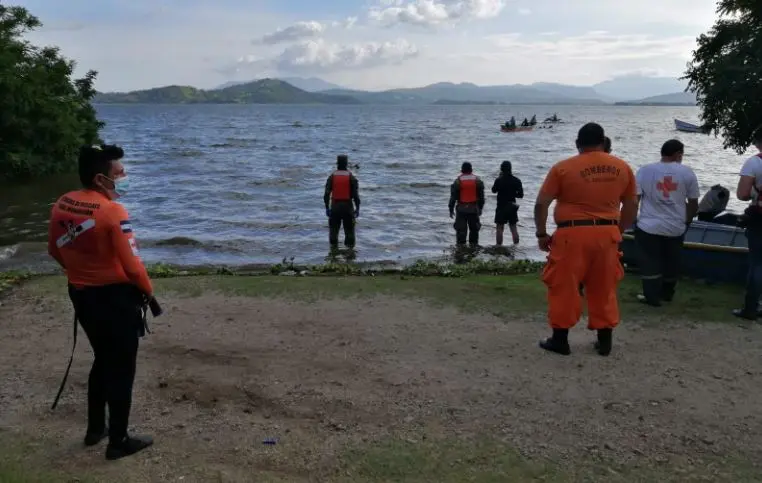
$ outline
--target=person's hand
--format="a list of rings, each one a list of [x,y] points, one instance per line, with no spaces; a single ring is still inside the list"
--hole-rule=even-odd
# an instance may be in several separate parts
[[[454,212],[452,211],[450,211],[449,215],[451,219],[454,218]]]
[[[326,217],[330,217],[331,215],[331,210],[330,208],[326,208]]]
[[[357,208],[356,209],[354,213],[354,217],[357,218],[359,217],[360,210],[359,207]]]
[[[546,234],[546,235],[542,237],[538,237],[538,246],[541,251],[548,252],[550,251],[550,247],[552,242],[552,237]]]

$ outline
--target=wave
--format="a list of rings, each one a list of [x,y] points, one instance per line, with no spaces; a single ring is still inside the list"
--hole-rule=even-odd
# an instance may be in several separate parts
[[[6,260],[11,258],[17,253],[20,246],[19,243],[15,245],[7,246],[0,247],[0,261]]]

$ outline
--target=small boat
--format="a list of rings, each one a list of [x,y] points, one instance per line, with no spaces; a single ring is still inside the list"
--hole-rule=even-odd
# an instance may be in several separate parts
[[[675,126],[676,130],[683,132],[694,133],[699,133],[706,134],[706,131],[701,127],[697,125],[686,122],[676,119],[674,119]]]
[[[511,128],[504,126],[506,125],[501,125],[500,127],[502,132],[518,132],[531,131],[533,130],[533,126],[516,126],[515,128]]]
[[[688,277],[704,280],[710,282],[720,282],[738,284],[745,284],[747,276],[748,262],[748,245],[744,229],[733,225],[710,222],[704,222],[696,220],[691,225],[686,233],[681,258],[681,274]],[[620,248],[623,254],[622,261],[626,266],[637,268],[638,260],[638,254],[634,239],[634,230],[630,229],[625,231]]]

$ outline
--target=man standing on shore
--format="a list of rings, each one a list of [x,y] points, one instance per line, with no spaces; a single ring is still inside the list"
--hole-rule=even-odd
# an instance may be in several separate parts
[[[456,245],[465,245],[468,234],[469,245],[477,246],[479,241],[480,219],[485,202],[484,182],[474,174],[471,163],[463,162],[461,170],[461,174],[452,184],[449,205],[450,218],[455,218],[454,227],[456,231]]]
[[[501,247],[503,243],[504,226],[508,224],[511,232],[514,246],[519,243],[519,236],[517,228],[518,218],[518,211],[517,198],[523,198],[524,195],[521,180],[512,174],[512,166],[510,161],[505,161],[501,164],[500,171],[500,175],[495,181],[492,188],[492,192],[497,194],[497,205],[495,214],[496,234],[496,244]]]
[[[746,222],[746,234],[749,252],[748,274],[744,307],[733,311],[734,316],[750,320],[757,320],[759,300],[762,289],[762,200],[759,195],[762,185],[762,127],[756,131],[752,142],[759,152],[747,160],[741,168],[739,182],[737,188],[737,198],[742,201],[751,201],[744,213]]]
[[[599,334],[596,349],[601,356],[608,356],[611,350],[613,329],[619,324],[619,312],[617,300],[617,285],[624,275],[620,259],[619,245],[622,232],[632,224],[637,213],[636,183],[634,174],[626,162],[604,152],[605,134],[601,125],[590,123],[580,128],[576,143],[580,154],[555,164],[548,174],[539,192],[534,211],[539,249],[550,253],[542,277],[548,291],[548,320],[553,330],[552,337],[540,342],[541,349],[569,356],[568,332],[578,321],[581,315],[580,283],[584,283],[588,305],[588,326]],[[551,238],[546,229],[549,205],[556,200],[554,216],[557,229]]]
[[[360,201],[358,180],[348,169],[348,155],[337,155],[337,169],[328,178],[325,185],[324,200],[326,215],[329,219],[329,241],[332,248],[338,247],[339,232],[343,224],[345,237],[344,244],[349,248],[353,248],[355,244],[355,219],[359,217]]]
[[[673,299],[679,275],[684,236],[698,209],[699,190],[697,177],[691,168],[682,164],[684,145],[678,140],[673,139],[666,142],[661,149],[661,161],[643,166],[638,171],[636,177],[640,209],[635,232],[635,240],[639,255],[639,267],[641,274],[643,293],[637,298],[645,304],[656,307],[660,306],[662,301],[668,302]]]

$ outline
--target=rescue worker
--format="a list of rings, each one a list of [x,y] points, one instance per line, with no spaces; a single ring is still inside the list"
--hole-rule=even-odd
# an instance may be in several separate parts
[[[762,289],[762,200],[759,195],[762,190],[762,127],[755,132],[752,142],[759,152],[746,160],[741,169],[739,181],[737,187],[737,196],[739,200],[751,202],[744,212],[744,221],[749,252],[748,272],[744,308],[732,311],[735,316],[750,320],[756,320],[759,314],[759,300]]]
[[[332,248],[338,247],[339,231],[343,225],[345,238],[344,245],[352,249],[355,245],[355,220],[359,215],[360,206],[359,185],[357,178],[348,170],[348,156],[343,154],[337,156],[337,169],[328,177],[325,187],[324,200],[326,215],[329,219],[329,242]]]
[[[497,194],[497,205],[495,213],[496,235],[496,244],[501,247],[503,243],[504,226],[508,224],[511,232],[514,246],[519,243],[519,236],[517,228],[518,218],[518,209],[517,198],[523,198],[524,195],[521,180],[512,174],[512,166],[510,161],[505,161],[501,164],[500,171],[500,175],[495,181],[492,188],[492,192]]]
[[[664,143],[661,149],[661,160],[641,167],[636,174],[640,210],[634,235],[639,257],[639,264],[643,293],[637,296],[639,301],[654,307],[673,300],[680,273],[681,256],[685,234],[698,209],[699,187],[697,177],[691,168],[683,164],[684,146],[679,140],[673,139]]]
[[[477,246],[479,241],[480,219],[485,202],[484,184],[481,179],[474,175],[471,163],[464,162],[461,169],[461,173],[451,186],[451,196],[449,202],[450,219],[455,218],[454,227],[456,234],[456,245],[465,245],[467,238],[470,245]]]
[[[622,232],[633,223],[637,210],[636,184],[634,174],[626,162],[604,152],[604,130],[599,124],[589,123],[580,128],[576,143],[580,154],[555,164],[550,170],[538,194],[534,212],[538,245],[541,250],[549,253],[542,277],[548,292],[548,320],[553,331],[551,337],[539,343],[542,349],[569,356],[568,330],[576,324],[581,315],[580,282],[584,283],[588,307],[588,329],[597,330],[598,340],[595,346],[599,355],[606,356],[611,352],[613,329],[619,324],[619,312],[617,300],[617,285],[624,275],[619,248]],[[549,206],[556,200],[554,216],[557,229],[551,237],[546,229]]]
[[[88,412],[85,445],[92,447],[108,436],[106,459],[113,460],[134,454],[152,445],[151,437],[127,435],[139,339],[144,334],[145,324],[143,312],[147,300],[153,297],[153,287],[140,258],[128,213],[124,207],[115,201],[126,194],[128,178],[121,161],[124,151],[113,144],[81,147],[78,162],[79,176],[83,189],[67,193],[58,199],[53,207],[49,224],[48,252],[65,270],[68,280],[68,290],[78,322],[82,326],[94,352],[94,361],[88,378]],[[105,412],[107,404],[109,411],[108,427]]]
[[[711,187],[709,191],[704,196],[699,203],[698,208],[698,220],[706,222],[716,222],[715,218],[726,209],[729,199],[730,193],[728,189],[718,184]]]

